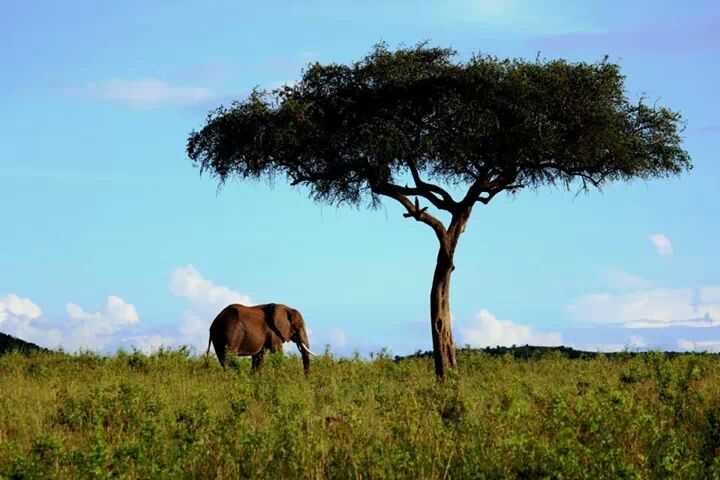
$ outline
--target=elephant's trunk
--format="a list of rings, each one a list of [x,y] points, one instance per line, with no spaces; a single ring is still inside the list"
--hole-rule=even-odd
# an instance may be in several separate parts
[[[305,333],[304,328],[300,333],[300,340],[297,344],[299,349],[302,356],[302,360],[304,369],[306,375],[309,373],[310,357],[315,355],[309,348],[309,343],[306,332]]]

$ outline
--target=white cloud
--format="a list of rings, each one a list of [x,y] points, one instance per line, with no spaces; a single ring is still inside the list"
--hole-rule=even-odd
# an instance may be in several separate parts
[[[105,350],[121,347],[135,347],[146,353],[151,353],[161,347],[176,347],[184,344],[195,348],[197,353],[203,353],[207,346],[209,325],[222,308],[233,303],[252,305],[250,297],[227,287],[214,284],[191,265],[176,267],[170,274],[169,289],[177,297],[186,299],[190,306],[183,314],[183,319],[176,331],[157,334],[158,330],[145,328],[140,325],[140,317],[135,306],[115,295],[108,296],[106,303],[96,311],[89,311],[76,303],[68,302],[65,306],[66,315],[62,318],[50,318],[43,316],[41,308],[30,299],[12,294],[0,297],[0,329],[12,335],[48,348],[63,348],[68,351],[76,351],[80,349]],[[337,342],[342,344],[342,336],[336,335]]]
[[[87,312],[80,306],[71,302],[66,304],[67,318],[54,319],[43,316],[41,308],[30,299],[11,294],[0,298],[0,327],[9,334],[26,341],[32,342],[44,347],[51,348],[62,347],[69,351],[76,351],[80,349],[98,350],[117,342],[115,334],[130,329],[139,324],[139,316],[134,306],[125,302],[122,298],[114,295],[109,296],[105,305],[96,312]]]
[[[10,317],[22,318],[27,320],[31,320],[40,317],[42,314],[42,309],[28,298],[19,296],[15,294],[10,294],[0,297],[0,326],[6,321],[9,321]]]
[[[558,332],[541,333],[533,331],[532,326],[517,324],[508,320],[500,320],[486,310],[482,310],[468,321],[458,327],[463,344],[468,344],[475,347],[523,345],[528,344],[536,346],[556,346],[562,344],[562,335]]]
[[[206,278],[191,265],[176,268],[170,273],[169,290],[176,296],[187,300],[191,307],[184,312],[182,322],[176,332],[157,334],[157,329],[141,328],[139,315],[135,306],[115,295],[108,296],[106,303],[96,311],[89,311],[76,303],[68,302],[65,306],[66,316],[62,318],[48,318],[42,315],[41,308],[29,299],[12,294],[0,297],[0,329],[12,335],[48,348],[62,348],[72,352],[80,349],[99,350],[134,347],[146,353],[151,353],[161,347],[175,347],[185,344],[196,348],[196,353],[203,353],[207,346],[209,325],[221,309],[232,303],[252,304],[249,297],[227,287],[216,285]]]
[[[248,305],[252,303],[249,296],[236,291],[224,286],[215,286],[212,281],[206,279],[193,265],[189,264],[188,265],[175,268],[171,273],[169,287],[171,292],[178,297],[185,298],[195,307],[218,309],[233,303],[238,303]]]
[[[604,324],[618,324],[631,328],[653,328],[674,326],[709,327],[720,325],[720,289],[716,285],[693,291],[692,289],[656,289],[621,295],[616,295],[605,293],[587,295],[573,301],[566,307],[566,312],[574,321]]]
[[[716,352],[720,352],[720,340],[704,341],[694,341],[683,339],[678,339],[677,343],[679,348],[682,350],[691,351],[699,351]]]
[[[86,324],[92,324],[97,328],[98,332],[107,333],[111,333],[125,326],[136,325],[139,321],[139,316],[134,306],[125,302],[122,298],[110,294],[104,307],[100,310],[96,312],[87,312],[77,304],[70,302],[66,303],[66,311],[70,319],[77,320]]]
[[[705,303],[720,304],[720,286],[707,286],[700,288],[697,292],[697,303]]]
[[[33,325],[33,321],[39,319],[42,315],[42,309],[30,299],[26,297],[21,297],[15,294],[0,296],[0,331],[14,336],[23,340],[39,344],[43,346],[45,341],[49,339],[57,339],[58,335],[53,331],[46,329],[39,329]]]
[[[253,304],[248,296],[224,286],[216,285],[205,277],[190,264],[173,269],[170,275],[169,289],[175,296],[186,299],[190,307],[184,312],[182,321],[176,331],[158,334],[158,329],[148,329],[140,325],[140,317],[135,306],[115,295],[108,296],[106,303],[96,310],[88,310],[73,302],[68,302],[65,306],[66,315],[61,318],[50,318],[43,315],[41,308],[30,299],[11,294],[0,297],[0,330],[24,340],[52,349],[60,347],[72,352],[82,349],[97,350],[112,350],[119,347],[135,347],[146,353],[151,353],[161,347],[176,347],[184,344],[195,348],[197,353],[203,353],[207,346],[209,325],[222,308],[232,303]]]
[[[341,349],[347,346],[348,342],[347,337],[344,331],[336,328],[330,333],[329,338],[329,342],[332,347],[336,349]]]
[[[653,234],[648,237],[651,242],[659,255],[671,255],[674,253],[672,245],[668,238],[663,234]]]
[[[134,305],[128,303],[118,296],[110,295],[102,308],[94,312],[88,312],[78,305],[69,301],[66,305],[66,311],[69,318],[68,327],[71,327],[66,333],[62,346],[72,351],[85,348],[93,350],[100,349],[116,341],[113,335],[138,324],[139,320],[139,315]]]
[[[179,334],[178,343],[187,345],[195,348],[197,352],[202,352],[206,350],[209,334],[209,328],[212,322],[219,312],[207,309],[203,309],[199,311],[192,309],[184,311],[182,322],[178,330]]]
[[[218,313],[227,305],[236,303],[247,305],[252,305],[252,301],[249,296],[224,286],[218,286],[204,276],[191,264],[175,268],[170,274],[169,290],[177,297],[185,298],[190,304],[190,308],[183,313],[183,322],[179,329],[181,343],[193,346],[200,352],[205,351],[207,344],[209,326]]]
[[[209,100],[215,96],[211,90],[203,87],[183,87],[173,85],[165,81],[153,78],[144,78],[135,80],[128,80],[114,79],[100,83],[90,83],[86,88],[86,94],[93,98],[121,103],[137,109],[147,109],[160,106],[177,105],[190,105]]]

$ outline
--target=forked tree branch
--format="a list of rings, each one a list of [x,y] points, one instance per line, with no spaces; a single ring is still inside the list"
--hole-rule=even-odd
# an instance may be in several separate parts
[[[497,194],[503,191],[512,191],[524,188],[527,185],[520,183],[514,183],[518,176],[517,171],[499,175],[495,180],[488,180],[487,177],[481,177],[476,179],[469,189],[466,195],[460,203],[467,208],[477,202],[487,205]],[[488,194],[485,196],[480,196],[484,193]]]
[[[396,185],[385,183],[385,184],[373,186],[372,191],[377,194],[386,196],[394,199],[403,205],[408,212],[403,216],[407,218],[411,217],[418,221],[427,224],[435,231],[436,235],[441,242],[445,242],[447,237],[447,232],[441,221],[426,211],[427,207],[421,209],[418,202],[413,203],[406,195],[402,193],[408,187],[401,187]]]
[[[422,180],[418,168],[413,160],[407,160],[406,163],[407,163],[417,190],[419,191],[418,195],[428,199],[435,207],[448,211],[453,211],[457,204],[457,203],[447,191],[439,186],[434,184],[428,183]],[[438,194],[441,198],[437,198]]]
[[[473,183],[468,190],[464,198],[460,201],[459,205],[466,209],[471,207],[478,201],[482,201],[480,196],[483,192],[487,192],[490,188],[490,184],[487,180],[482,178],[478,178]]]
[[[482,197],[480,196],[477,197],[477,201],[485,205],[486,205],[499,193],[503,191],[512,191],[520,189],[525,188],[526,185],[522,184],[510,184],[512,185],[499,186],[494,188],[487,192],[487,196]]]
[[[450,211],[448,207],[442,200],[438,198],[434,195],[426,190],[415,187],[402,186],[398,185],[391,184],[393,188],[396,192],[406,196],[418,196],[426,199],[432,203],[436,208]]]

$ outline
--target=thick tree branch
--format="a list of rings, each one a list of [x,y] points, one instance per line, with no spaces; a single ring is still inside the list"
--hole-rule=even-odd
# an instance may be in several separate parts
[[[488,192],[491,187],[490,183],[486,179],[478,178],[473,183],[468,190],[464,198],[461,200],[460,205],[466,209],[471,208],[474,203],[480,200],[480,195],[484,192]]]
[[[488,191],[488,195],[483,197],[479,196],[477,197],[477,201],[485,205],[486,205],[499,193],[504,189],[494,189],[493,191],[489,192]]]
[[[434,230],[441,243],[446,242],[447,232],[441,221],[427,212],[427,207],[421,209],[416,199],[414,204],[407,196],[402,193],[408,187],[401,187],[393,184],[385,183],[386,184],[372,186],[371,188],[374,193],[386,196],[395,199],[405,207],[407,211],[404,217],[409,218],[411,217],[418,221],[426,224]]]
[[[406,163],[407,163],[414,181],[416,189],[419,191],[418,195],[423,197],[430,201],[433,205],[442,210],[451,211],[457,206],[457,203],[447,191],[437,185],[428,183],[422,180],[414,160],[407,160]],[[438,194],[441,198],[437,198]]]

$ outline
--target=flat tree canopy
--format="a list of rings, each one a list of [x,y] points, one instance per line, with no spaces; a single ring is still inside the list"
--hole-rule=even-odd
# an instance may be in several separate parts
[[[666,108],[627,99],[620,67],[606,59],[593,63],[544,60],[501,59],[478,54],[465,61],[454,61],[456,51],[423,45],[391,51],[382,43],[361,60],[350,65],[314,63],[307,67],[298,83],[269,92],[256,90],[247,98],[211,112],[201,130],[190,133],[186,152],[203,172],[209,172],[222,182],[233,176],[245,179],[285,177],[292,185],[305,185],[315,200],[331,204],[378,205],[383,196],[400,202],[407,211],[405,215],[431,227],[440,243],[431,292],[431,325],[437,375],[443,377],[447,369],[455,367],[455,350],[450,323],[449,288],[456,246],[475,204],[488,204],[496,194],[549,185],[601,188],[607,182],[672,176],[692,168],[689,156],[681,146],[681,115]],[[445,226],[428,208],[449,211],[452,220]],[[463,187],[463,198],[454,198],[449,191]]]

